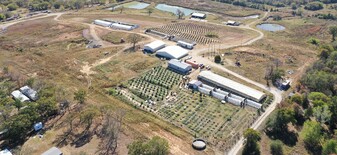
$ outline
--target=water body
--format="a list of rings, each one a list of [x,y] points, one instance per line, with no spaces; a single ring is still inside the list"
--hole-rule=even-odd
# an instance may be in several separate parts
[[[184,11],[185,16],[192,14],[193,12],[197,12],[197,11],[190,9],[177,6],[168,5],[164,4],[158,4],[155,8],[162,11],[170,12],[175,14],[176,13],[178,9],[182,11],[183,13]]]
[[[151,4],[141,2],[133,1],[134,2],[125,3],[121,5],[119,5],[113,8],[115,9],[124,6],[122,7],[134,9],[140,9],[138,10],[143,9],[144,9],[150,5]],[[110,9],[111,11],[111,8]]]
[[[267,24],[261,24],[257,25],[257,28],[267,31],[273,32],[285,30],[285,27],[277,24],[269,24],[265,23]]]
[[[257,14],[255,15],[251,15],[243,17],[243,19],[255,19],[259,17],[259,15]]]

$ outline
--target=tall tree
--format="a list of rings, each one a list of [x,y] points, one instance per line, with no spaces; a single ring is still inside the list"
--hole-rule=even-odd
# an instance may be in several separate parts
[[[140,35],[136,34],[132,34],[128,36],[128,41],[134,46],[132,47],[135,52],[136,49],[136,44],[142,40],[140,39],[142,39]]]
[[[242,155],[260,155],[260,150],[257,142],[261,139],[260,134],[259,132],[253,129],[249,128],[244,132],[244,136],[246,139],[246,145],[245,145],[243,150]]]
[[[300,137],[304,140],[306,147],[315,153],[318,153],[321,148],[321,147],[320,143],[323,137],[321,132],[322,128],[318,122],[314,121],[306,121],[304,124],[303,128],[301,132]]]
[[[329,28],[329,32],[332,36],[332,41],[335,41],[335,39],[337,35],[337,26],[332,26],[330,27]]]
[[[147,142],[142,142],[144,141],[140,140],[135,141],[129,145],[128,146],[128,154],[131,155],[168,155],[169,153],[169,145],[166,139],[161,138],[157,136],[156,136],[151,139],[151,140]]]
[[[183,19],[181,18],[185,16],[185,13],[179,9],[177,9],[176,14],[178,18],[179,19]]]
[[[270,145],[271,154],[274,155],[283,155],[284,153],[283,154],[282,142],[279,140],[274,140],[276,141],[272,141],[272,143]]]
[[[327,141],[326,141],[323,146],[322,155],[328,155],[337,154],[337,141],[332,139]]]

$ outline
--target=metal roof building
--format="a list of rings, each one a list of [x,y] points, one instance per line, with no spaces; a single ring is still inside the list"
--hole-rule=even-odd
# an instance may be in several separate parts
[[[188,55],[188,50],[182,48],[178,46],[168,46],[164,48],[157,51],[156,55],[160,57],[162,57],[170,59],[179,59],[187,55]]]
[[[7,149],[0,151],[0,155],[12,155],[12,153]]]
[[[14,99],[19,100],[22,102],[26,102],[31,100],[30,99],[18,90],[16,90],[12,92],[11,95],[12,95]]]
[[[62,155],[64,154],[60,151],[62,150],[57,149],[59,148],[53,147],[51,148],[45,152],[40,155]]]
[[[144,51],[153,53],[156,52],[156,51],[161,49],[165,47],[166,44],[162,41],[158,40],[152,42],[151,43],[144,45]]]
[[[102,20],[94,20],[94,24],[106,27],[110,27],[112,24],[112,22],[110,22]]]
[[[199,13],[195,12],[194,14],[193,12],[191,16],[194,18],[206,19],[204,18],[206,18],[206,14],[202,13]]]
[[[110,27],[115,29],[128,30],[129,31],[133,29],[135,27],[128,25],[126,25],[118,23],[113,23],[113,25],[112,23]]]
[[[217,86],[230,91],[231,92],[244,97],[250,99],[254,101],[259,102],[264,98],[266,97],[266,94],[262,92],[244,85],[229,79],[213,73],[209,71],[202,71],[198,76],[199,79],[213,84]]]
[[[23,94],[32,100],[35,101],[38,99],[38,96],[36,91],[32,89],[28,86],[23,86],[25,87],[21,87],[20,90]]]
[[[186,74],[192,70],[192,66],[183,62],[181,62],[175,59],[171,59],[168,63],[168,67],[173,70],[183,74]]]

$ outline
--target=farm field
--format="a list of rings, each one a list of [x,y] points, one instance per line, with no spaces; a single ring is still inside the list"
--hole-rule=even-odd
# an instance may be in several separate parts
[[[151,35],[151,31],[155,31],[174,36],[176,37],[175,40],[180,40],[178,39],[186,40],[190,42],[195,42],[199,44],[207,44],[227,42],[234,40],[248,40],[254,37],[254,32],[246,30],[234,28],[230,28],[223,26],[216,25],[210,24],[205,24],[201,22],[182,22],[178,23],[175,23],[149,29]]]

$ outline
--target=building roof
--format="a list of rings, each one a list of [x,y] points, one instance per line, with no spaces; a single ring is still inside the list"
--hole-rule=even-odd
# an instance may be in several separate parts
[[[30,99],[18,90],[16,90],[12,92],[11,95],[16,99],[21,101],[22,102],[29,101]]]
[[[12,155],[12,153],[7,149],[0,151],[0,155]]]
[[[114,28],[126,30],[131,30],[133,27],[129,25],[127,25],[116,23],[111,24],[111,27]]]
[[[197,17],[203,18],[207,15],[203,13],[199,13],[195,12],[196,13],[192,13],[192,16]]]
[[[57,149],[59,148],[53,147],[51,148],[45,152],[40,155],[62,155],[62,154],[61,150]]]
[[[265,97],[265,93],[239,83],[229,79],[213,73],[214,72],[208,71],[202,71],[199,75],[198,77],[204,79],[208,80],[207,81],[217,85],[217,86],[222,87],[231,91],[239,95],[243,95],[246,98],[250,98],[256,100],[254,101],[259,101]]]
[[[193,47],[194,45],[191,43],[190,43],[183,41],[179,40],[181,41],[176,42],[179,44],[182,44]]]
[[[21,87],[20,90],[22,93],[28,97],[33,100],[37,100],[38,96],[37,97],[37,92],[29,87],[30,86],[23,86],[25,87]]]
[[[227,23],[230,24],[235,24],[237,22],[230,20],[228,20]]]
[[[202,82],[197,80],[192,80],[187,84],[192,85],[198,86],[202,85]]]
[[[148,44],[144,45],[144,47],[152,49],[156,49],[161,47],[166,45],[165,44],[163,41],[157,40],[155,41],[154,41]]]
[[[178,46],[168,46],[164,48],[158,51],[157,50],[157,55],[168,58],[173,59],[179,59],[187,55],[188,54],[188,50],[182,48]]]
[[[191,65],[189,64],[183,63],[185,62],[180,62],[180,61],[175,59],[171,59],[168,63],[171,65],[173,65],[182,69],[183,69],[187,70],[191,68]]]

